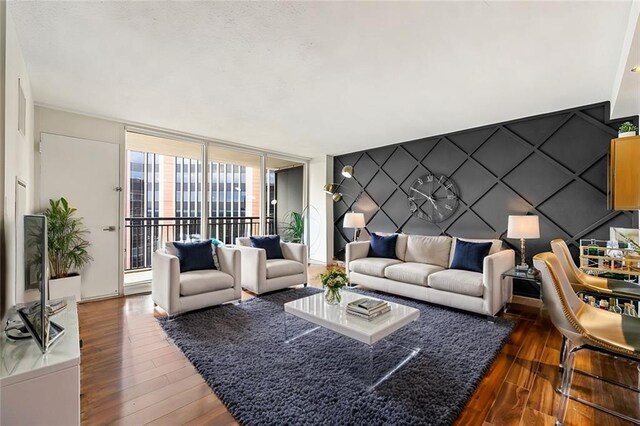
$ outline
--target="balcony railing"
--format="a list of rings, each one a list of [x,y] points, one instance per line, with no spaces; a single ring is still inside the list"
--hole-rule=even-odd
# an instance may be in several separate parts
[[[201,238],[200,231],[200,218],[194,217],[159,217],[155,218],[125,218],[125,271],[131,271],[151,268],[152,253],[168,241],[184,241]],[[236,237],[244,237],[259,234],[259,217],[245,216],[227,217],[208,217],[207,222],[207,238],[215,238],[226,244],[234,244]],[[267,234],[273,234],[277,231],[272,217],[266,217]]]

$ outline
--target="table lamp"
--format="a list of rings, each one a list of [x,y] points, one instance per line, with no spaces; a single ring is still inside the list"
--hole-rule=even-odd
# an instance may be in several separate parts
[[[349,212],[345,214],[343,224],[343,228],[354,228],[354,241],[358,240],[360,229],[365,227],[365,221],[364,214],[362,213]]]
[[[527,271],[530,273],[535,273],[535,269],[533,267],[530,269],[526,262],[525,249],[525,239],[535,239],[540,237],[539,224],[539,217],[534,215],[510,215],[508,218],[508,227],[507,238],[520,238],[521,264],[516,266],[516,270],[521,271]]]

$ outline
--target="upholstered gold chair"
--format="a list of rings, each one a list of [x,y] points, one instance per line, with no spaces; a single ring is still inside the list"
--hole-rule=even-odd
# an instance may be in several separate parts
[[[640,393],[640,388],[619,383],[584,371],[573,369],[575,352],[587,349],[640,363],[640,319],[622,315],[596,308],[584,303],[577,297],[561,264],[560,260],[555,254],[548,252],[534,256],[534,266],[540,271],[543,289],[543,300],[553,324],[563,336],[563,343],[561,351],[562,383],[558,390],[562,395],[556,424],[561,425],[564,419],[569,398],[591,407],[608,413],[636,424],[640,424],[640,420],[570,394],[573,373],[581,374],[619,386]]]
[[[569,281],[573,287],[575,291],[578,291],[587,289],[603,293],[609,292],[607,285],[607,279],[587,274],[576,266],[572,258],[572,256],[566,243],[560,239],[555,239],[551,241],[551,249],[556,256]]]

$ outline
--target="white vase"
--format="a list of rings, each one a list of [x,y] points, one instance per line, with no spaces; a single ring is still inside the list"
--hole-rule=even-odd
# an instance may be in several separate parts
[[[81,276],[78,275],[68,277],[49,280],[49,299],[52,300],[70,296],[74,296],[78,303],[81,299]]]
[[[636,132],[634,131],[631,131],[627,132],[619,132],[618,135],[619,138],[630,137],[636,136]]]

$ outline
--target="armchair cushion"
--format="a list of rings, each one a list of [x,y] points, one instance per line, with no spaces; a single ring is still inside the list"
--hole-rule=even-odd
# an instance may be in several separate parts
[[[304,267],[302,263],[293,260],[281,259],[270,259],[266,261],[266,278],[268,279],[299,274],[304,272]]]
[[[396,258],[396,245],[398,234],[386,235],[388,236],[377,235],[376,233],[372,233],[371,236],[368,257],[385,258]]]
[[[202,241],[186,243],[174,242],[173,244],[177,252],[177,256],[179,260],[181,273],[190,271],[203,270],[210,270],[216,268],[213,257],[211,240],[205,240],[207,241]]]
[[[251,243],[251,247],[256,248],[260,248],[265,250],[267,259],[284,259],[284,258],[280,244],[280,235],[272,235],[270,236],[251,236],[250,239]]]
[[[229,274],[215,270],[196,270],[194,271],[184,272],[180,274],[180,296],[189,296],[231,288],[234,286],[234,278]]]
[[[428,285],[433,288],[449,292],[478,297],[482,297],[484,292],[483,277],[481,273],[469,271],[448,269],[434,273],[428,276]]]
[[[456,240],[455,253],[451,266],[451,269],[455,269],[479,272],[483,272],[483,265],[484,259],[489,253],[492,246],[491,242],[483,243],[478,243]]]

